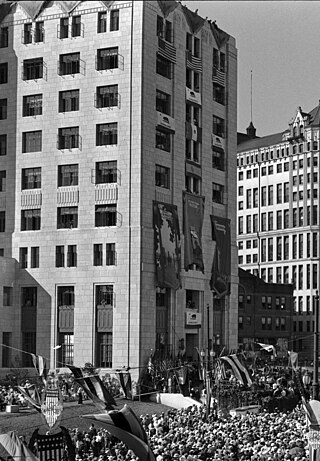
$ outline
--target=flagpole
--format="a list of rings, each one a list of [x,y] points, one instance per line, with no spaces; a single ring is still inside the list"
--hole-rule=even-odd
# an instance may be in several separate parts
[[[318,370],[319,343],[319,298],[318,289],[314,298],[315,315],[314,330],[314,355],[313,360],[314,364],[313,385],[313,398],[314,400],[318,400],[319,393]]]

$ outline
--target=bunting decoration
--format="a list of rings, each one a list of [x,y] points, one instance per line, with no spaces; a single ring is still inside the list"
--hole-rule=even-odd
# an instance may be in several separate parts
[[[252,385],[252,381],[248,371],[246,367],[241,363],[237,355],[235,354],[228,356],[220,357],[220,360],[224,361],[230,368],[233,374],[238,381],[243,385],[249,387]]]
[[[123,442],[138,456],[141,461],[155,461],[155,457],[149,445],[147,436],[139,420],[133,411],[125,404],[121,410],[115,410],[100,414],[83,415],[83,418],[89,419],[103,427],[115,437]]]
[[[212,271],[210,283],[211,288],[219,298],[229,293],[229,283],[231,271],[231,255],[230,251],[231,247],[231,242],[230,221],[231,220],[214,216],[211,215],[212,234],[212,238],[215,245],[214,248]]]
[[[45,382],[47,378],[48,372],[47,366],[46,365],[46,361],[42,356],[38,356],[34,354],[31,354],[33,364],[39,375],[43,380]]]
[[[40,398],[37,387],[33,385],[28,386],[24,387],[19,385],[16,387],[30,405],[36,409],[40,414],[41,411],[41,403]]]
[[[132,385],[131,376],[129,372],[119,372],[115,374],[118,378],[120,382],[121,387],[124,393],[126,399],[128,399],[132,400]]]
[[[261,343],[257,343],[262,349],[268,351],[266,352],[271,352],[276,357],[277,355],[275,346],[268,344]]]
[[[202,230],[204,211],[204,197],[185,192],[183,196],[184,210],[184,234],[185,238],[184,259],[184,267],[186,271],[189,270],[189,265],[196,264],[202,272],[204,272],[204,268],[202,246]]]
[[[98,375],[84,376],[81,368],[69,365],[68,366],[69,368],[74,375],[76,382],[81,386],[84,391],[92,401],[97,408],[101,410],[109,410],[113,409],[116,403],[113,397],[109,392]]]

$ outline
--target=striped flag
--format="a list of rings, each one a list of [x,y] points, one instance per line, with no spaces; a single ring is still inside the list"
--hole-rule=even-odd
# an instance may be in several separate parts
[[[176,63],[176,51],[175,47],[168,42],[164,40],[159,37],[158,40],[158,54],[174,63]]]
[[[133,411],[125,404],[121,410],[116,410],[101,414],[84,415],[83,418],[92,420],[98,423],[115,437],[123,442],[138,456],[141,461],[155,461],[155,457],[149,445],[147,436],[139,420]]]
[[[42,435],[38,433],[36,437],[37,445],[38,458],[42,461],[51,460],[59,461],[63,461],[64,457],[65,440],[64,439],[63,432],[59,432],[58,434],[50,434]]]
[[[125,395],[125,398],[128,399],[132,400],[132,385],[131,376],[129,372],[119,372],[115,374],[118,378],[120,382],[121,387]]]
[[[38,356],[34,354],[31,354],[34,367],[35,367],[40,377],[45,381],[46,381],[48,373],[48,370],[46,365],[46,361],[42,356]]]
[[[113,397],[109,392],[98,375],[84,376],[81,368],[68,365],[69,368],[72,372],[74,374],[75,380],[82,388],[97,408],[101,409],[106,409],[108,410],[113,409],[116,403]]]
[[[32,405],[38,412],[41,412],[41,406],[40,397],[37,389],[34,385],[27,387],[23,387],[18,385],[17,387],[19,391],[24,397],[28,403]]]
[[[201,73],[202,71],[202,59],[194,56],[192,54],[190,51],[186,51],[186,58],[187,66],[188,68]]]
[[[227,365],[228,364],[232,371],[235,377],[242,385],[246,386],[250,386],[252,385],[252,381],[248,371],[245,366],[241,363],[237,355],[233,353],[233,355],[221,357],[220,360],[224,361]]]
[[[217,83],[220,85],[225,86],[225,73],[221,71],[216,68],[213,68],[212,75],[212,81],[213,83]]]

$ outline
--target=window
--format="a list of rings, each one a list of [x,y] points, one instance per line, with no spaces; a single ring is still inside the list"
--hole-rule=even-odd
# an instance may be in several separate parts
[[[278,211],[277,212],[277,229],[280,230],[282,229],[282,211],[280,210]]]
[[[266,262],[266,239],[262,239],[261,242],[261,262]]]
[[[239,316],[238,319],[238,328],[239,330],[243,330],[244,326],[244,321],[243,316]]]
[[[239,236],[241,234],[243,234],[243,217],[239,217],[238,220],[238,232]]]
[[[277,261],[281,260],[282,258],[282,237],[277,237],[276,243],[277,249],[276,247],[277,257]]]
[[[170,188],[170,169],[166,167],[160,165],[156,165],[155,178],[155,186],[160,187],[168,189]]]
[[[5,232],[5,220],[6,216],[5,215],[5,211],[0,211],[0,232]]]
[[[4,120],[7,119],[7,99],[0,99],[0,120]]]
[[[273,230],[273,212],[268,212],[268,230]]]
[[[283,258],[284,260],[288,260],[289,258],[289,236],[284,236],[283,239],[284,250],[284,254]]]
[[[254,214],[253,217],[252,233],[253,232],[258,232],[258,214]]]
[[[252,231],[252,217],[251,215],[247,215],[246,218],[246,229],[247,233],[251,233]]]
[[[106,246],[106,265],[108,266],[117,264],[116,263],[116,256],[115,247],[115,243],[107,243]]]
[[[23,97],[23,117],[30,116],[42,115],[42,94],[37,94],[35,95],[28,95]]]
[[[24,44],[28,44],[32,43],[32,23],[26,23],[24,24],[23,33],[23,42]]]
[[[103,33],[107,31],[107,12],[105,11],[98,13],[97,31],[97,33]]]
[[[262,213],[261,216],[261,231],[265,231],[267,230],[266,217],[266,213]]]
[[[277,173],[281,173],[282,171],[282,164],[280,163],[278,164],[277,165]]]
[[[31,231],[40,230],[41,226],[41,209],[29,209],[25,210],[21,210],[21,231]]]
[[[273,283],[273,268],[268,268],[268,283]]]
[[[0,84],[6,84],[8,81],[8,63],[6,62],[2,63],[0,63]]]
[[[114,295],[113,286],[111,285],[97,285],[96,288],[96,305],[105,306],[110,306],[110,307],[114,306]]]
[[[167,152],[170,152],[171,146],[171,133],[162,129],[158,128],[156,128],[156,148],[163,150]]]
[[[118,130],[117,123],[107,123],[103,124],[100,124],[96,125],[96,145],[98,146],[109,145],[113,145],[117,144]]]
[[[23,268],[27,268],[28,266],[28,248],[26,247],[21,247],[19,250],[19,259],[20,267]]]
[[[106,161],[104,162],[96,162],[96,171],[95,184],[116,183],[117,183],[117,161]]]
[[[273,185],[269,185],[271,186],[268,186],[268,205],[273,205]]]
[[[188,192],[199,195],[201,192],[201,179],[198,177],[191,174],[186,174],[185,181],[185,187]]]
[[[65,18],[60,18],[60,29],[59,38],[62,39],[68,38],[69,32],[69,18],[67,17]]]
[[[119,100],[118,85],[107,85],[109,86],[105,86],[97,87],[96,92],[96,107],[99,108],[111,107],[115,107],[119,105]]]
[[[80,73],[80,53],[78,52],[76,53],[62,54],[59,58],[58,74],[61,75],[71,75],[75,74]]]
[[[57,268],[62,267],[64,267],[64,247],[63,245],[61,246],[56,246],[56,261],[55,265]]]
[[[164,114],[169,115],[171,114],[171,109],[170,111],[171,105],[171,97],[170,95],[159,90],[156,90],[156,110]]]
[[[74,90],[64,91],[59,91],[59,112],[79,111],[79,101],[80,93],[78,89]]]
[[[0,156],[3,156],[7,154],[7,135],[5,134],[1,134],[0,137]]]
[[[95,208],[95,227],[103,227],[116,226],[117,222],[117,208],[115,204],[107,204],[105,205],[96,205]]]
[[[106,70],[115,69],[119,67],[118,51],[118,47],[114,47],[110,48],[98,49],[97,51],[96,70],[100,71],[101,70]]]
[[[74,206],[76,207],[58,207],[57,212],[57,228],[60,229],[68,228],[70,229],[79,227],[78,226],[78,207]]]
[[[282,184],[277,184],[277,203],[282,203]]]
[[[58,143],[57,148],[63,150],[61,149],[66,149],[81,148],[80,144],[79,127],[68,127],[66,128],[59,128],[58,133]]]
[[[1,170],[0,173],[0,192],[5,192],[6,190],[6,170]]]
[[[6,307],[11,307],[13,304],[13,289],[12,287],[4,286],[3,289],[3,306]]]
[[[71,186],[79,185],[78,184],[78,164],[73,164],[69,165],[62,165],[58,166],[58,187]]]
[[[253,207],[258,207],[258,198],[259,200],[258,188],[254,188],[253,191]]]
[[[0,48],[3,48],[8,47],[8,27],[1,27],[0,30]]]
[[[238,190],[238,194],[239,196],[243,196],[243,189],[244,191],[243,186],[239,186]]]
[[[218,103],[222,105],[225,105],[225,88],[221,85],[217,83],[213,83],[213,100]]]
[[[39,21],[35,23],[35,31],[34,40],[36,43],[43,42],[44,42],[44,23],[43,21]]]
[[[224,186],[220,184],[216,183],[212,183],[212,200],[213,202],[223,204],[223,198],[224,190]]]
[[[33,268],[39,268],[39,247],[31,247],[31,262],[30,267]]]
[[[157,54],[156,61],[156,72],[160,75],[168,79],[172,79],[173,67],[172,68],[173,65],[170,60],[169,60],[165,58],[159,54]]]
[[[39,131],[35,131],[25,132],[22,133],[22,152],[24,153],[39,152],[42,150],[42,132],[40,129]]]
[[[213,146],[212,151],[212,167],[219,170],[224,171],[225,167],[224,152],[218,152]]]
[[[243,172],[239,172],[238,176],[238,180],[240,181],[243,180]]]
[[[261,172],[261,176],[266,176],[266,167],[262,167]],[[263,157],[263,154],[262,155]]]
[[[102,266],[103,264],[103,245],[101,244],[94,244],[93,247],[93,265],[96,266]]]
[[[261,189],[261,206],[266,206],[267,202],[267,196],[266,198],[267,193],[267,189],[266,186],[263,186]]]
[[[43,59],[41,56],[40,58],[36,58],[24,60],[23,63],[23,77],[22,75],[23,80],[33,80],[40,79],[44,77],[44,64]]]
[[[67,267],[76,267],[77,265],[77,246],[75,245],[68,245],[67,256]]]
[[[72,18],[71,33],[72,37],[76,37],[81,36],[81,34],[83,31],[81,21],[81,16],[79,15],[75,16],[72,16]]]
[[[250,189],[248,189],[246,193],[246,202],[247,208],[251,208],[252,206],[252,190]]]
[[[214,134],[220,137],[224,137],[225,131],[224,124],[224,120],[221,118],[214,116],[213,117],[213,128],[212,126],[213,132],[212,130],[213,134]]]
[[[111,10],[110,13],[110,31],[115,31],[119,30],[119,10]]]
[[[21,188],[22,190],[31,189],[37,189],[41,188],[41,167],[37,167],[33,168],[30,168],[22,169],[21,180]]]

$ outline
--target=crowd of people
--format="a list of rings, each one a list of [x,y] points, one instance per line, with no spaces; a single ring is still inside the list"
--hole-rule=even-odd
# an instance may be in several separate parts
[[[212,460],[221,461],[307,461],[309,455],[308,448],[306,419],[303,411],[300,407],[289,413],[270,413],[264,412],[255,414],[249,413],[244,416],[234,416],[220,417],[215,410],[206,416],[206,406],[193,406],[186,409],[173,410],[157,415],[146,415],[141,417],[142,424],[148,436],[150,445],[157,461],[179,460],[184,461]],[[137,456],[122,443],[115,439],[106,431],[92,424],[85,434],[77,429],[69,430],[75,447],[77,461],[85,461],[138,460]]]

